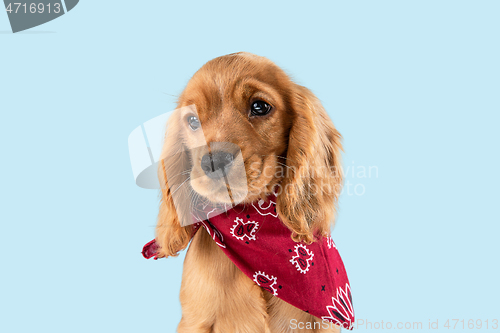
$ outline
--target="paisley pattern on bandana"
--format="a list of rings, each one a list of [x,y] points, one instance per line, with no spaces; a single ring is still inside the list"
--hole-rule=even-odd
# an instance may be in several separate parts
[[[255,234],[258,230],[259,224],[257,221],[250,221],[244,222],[243,218],[236,217],[235,222],[231,230],[231,234],[236,238],[240,240],[256,240]]]
[[[291,263],[295,265],[298,271],[305,274],[309,271],[309,268],[313,259],[314,255],[314,253],[307,248],[306,245],[302,244],[297,244],[295,247],[295,254],[296,254],[290,261]]]
[[[273,276],[269,276],[262,272],[256,272],[253,277],[254,282],[258,285],[274,295],[275,296],[277,296],[277,290],[275,286],[277,282],[277,278]]]

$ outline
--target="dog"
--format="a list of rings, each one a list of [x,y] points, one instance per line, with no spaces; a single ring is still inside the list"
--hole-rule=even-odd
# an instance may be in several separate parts
[[[293,82],[283,70],[266,58],[248,53],[241,52],[218,57],[208,62],[195,73],[178,99],[178,111],[169,118],[159,171],[159,178],[162,185],[160,206],[156,230],[157,258],[175,256],[191,242],[185,258],[180,295],[182,318],[178,326],[179,333],[229,333],[338,332],[340,328],[334,325],[326,326],[324,321],[284,301],[243,273],[225,253],[208,228],[197,228],[190,220],[189,213],[199,201],[216,205],[249,205],[274,197],[276,215],[290,234],[289,238],[298,244],[312,244],[329,235],[333,224],[343,179],[341,163],[342,139],[317,97],[308,89]]]

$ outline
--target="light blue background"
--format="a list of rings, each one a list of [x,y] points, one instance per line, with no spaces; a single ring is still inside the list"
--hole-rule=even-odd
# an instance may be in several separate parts
[[[81,1],[70,13],[25,33],[10,35],[7,14],[0,13],[0,143],[1,147],[0,182],[0,332],[173,332],[182,314],[178,299],[183,257],[148,262],[139,254],[143,244],[153,238],[159,193],[139,188],[134,184],[127,148],[128,133],[145,121],[175,108],[175,97],[200,65],[219,55],[245,50],[268,57],[317,94],[344,138],[344,166],[377,166],[379,177],[363,178],[348,176],[347,181],[364,186],[363,196],[342,194],[337,225],[333,233],[350,277],[357,318],[373,322],[424,322],[438,319],[442,331],[445,319],[500,319],[499,254],[499,173],[500,3],[496,1],[328,1],[316,4],[301,2],[171,2]]]

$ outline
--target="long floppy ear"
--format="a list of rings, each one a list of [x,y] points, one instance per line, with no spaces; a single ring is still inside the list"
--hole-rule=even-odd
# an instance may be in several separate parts
[[[312,92],[303,86],[295,85],[291,95],[291,106],[293,110],[293,119],[290,131],[286,158],[287,172],[281,183],[281,187],[277,199],[278,212],[284,224],[292,230],[292,238],[296,241],[314,242],[316,236],[320,237],[329,233],[331,224],[334,220],[338,198],[340,194],[343,180],[343,175],[341,163],[341,136],[334,126],[320,102]]]
[[[181,207],[185,202],[189,202],[189,186],[188,182],[190,166],[190,160],[188,152],[184,149],[182,140],[180,136],[180,113],[177,109],[171,116],[168,122],[166,134],[160,162],[158,172],[161,188],[161,197],[156,229],[156,241],[159,246],[159,257],[177,256],[178,252],[186,248],[192,237],[193,230],[191,225],[185,221],[191,217],[188,209]]]

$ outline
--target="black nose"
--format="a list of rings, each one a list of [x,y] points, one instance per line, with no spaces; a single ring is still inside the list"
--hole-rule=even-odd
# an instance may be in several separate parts
[[[207,176],[212,179],[219,179],[226,175],[233,163],[234,158],[233,154],[226,152],[222,151],[218,151],[211,154],[207,154],[202,157],[201,162],[201,167]]]

